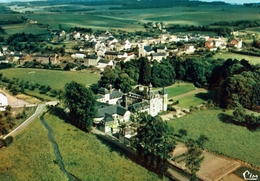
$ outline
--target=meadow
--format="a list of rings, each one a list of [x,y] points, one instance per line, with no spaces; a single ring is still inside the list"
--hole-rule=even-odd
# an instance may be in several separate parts
[[[87,85],[89,85],[98,81],[100,77],[100,75],[95,73],[91,73],[90,71],[83,72],[75,71],[69,71],[47,70],[41,69],[21,68],[10,68],[12,69],[8,69],[0,70],[0,71],[3,75],[4,76],[10,79],[14,77],[20,79],[18,80],[28,81],[32,83],[37,83],[41,85],[48,85],[53,89],[63,89],[66,83],[70,83],[71,81],[75,81],[82,84]]]
[[[216,53],[213,57],[214,59],[218,59],[218,58],[226,60],[230,58],[240,60],[244,59],[249,61],[251,64],[256,65],[254,64],[259,64],[260,62],[260,57],[255,56],[251,56],[240,54],[233,53],[229,52],[223,52],[219,53]]]
[[[209,141],[205,143],[205,148],[210,151],[223,154],[230,157],[239,159],[248,163],[258,166],[260,166],[260,156],[258,151],[260,146],[258,139],[260,135],[260,132],[253,132],[244,127],[234,125],[225,123],[220,120],[220,116],[227,115],[232,115],[232,110],[225,111],[218,109],[216,110],[207,110],[194,112],[182,117],[168,122],[169,126],[174,128],[174,130],[185,129],[188,133],[187,137],[182,138],[182,141],[185,141],[190,138],[197,139],[202,134],[206,135],[209,139]]]

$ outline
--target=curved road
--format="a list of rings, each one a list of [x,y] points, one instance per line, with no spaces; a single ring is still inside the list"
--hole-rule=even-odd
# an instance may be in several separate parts
[[[45,104],[39,104],[37,107],[37,108],[34,114],[29,117],[29,118],[16,128],[15,129],[5,136],[4,135],[4,139],[9,136],[12,136],[13,137],[21,131],[27,126],[41,113],[45,106]]]

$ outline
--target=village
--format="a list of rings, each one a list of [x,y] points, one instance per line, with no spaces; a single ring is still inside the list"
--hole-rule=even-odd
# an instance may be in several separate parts
[[[241,36],[246,34],[243,32],[232,32],[231,36],[235,38],[230,39],[219,36],[212,36],[196,34],[177,33],[173,34],[167,32],[162,23],[158,22],[148,22],[146,27],[154,29],[161,32],[158,37],[149,36],[131,40],[127,37],[117,38],[110,31],[99,31],[92,33],[81,31],[66,32],[63,30],[50,30],[50,36],[45,40],[48,42],[55,45],[64,44],[62,45],[70,44],[74,45],[73,49],[69,49],[63,46],[66,56],[61,54],[60,52],[43,54],[35,53],[24,53],[10,50],[7,45],[2,47],[0,54],[0,62],[5,63],[14,63],[18,66],[23,66],[24,63],[29,62],[37,62],[43,65],[48,64],[58,65],[64,62],[74,62],[73,70],[77,70],[77,67],[82,65],[86,67],[95,67],[100,70],[103,71],[106,66],[114,67],[120,61],[125,62],[142,57],[146,57],[151,61],[155,61],[160,62],[168,57],[176,56],[195,55],[201,52],[224,50],[233,49],[241,50],[243,44]],[[37,24],[37,21],[30,20],[29,23]],[[176,46],[169,46],[173,44]]]

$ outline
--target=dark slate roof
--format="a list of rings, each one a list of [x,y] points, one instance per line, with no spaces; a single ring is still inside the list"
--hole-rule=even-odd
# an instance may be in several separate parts
[[[116,55],[117,57],[118,53],[118,52],[107,51],[106,50],[105,55]]]
[[[0,56],[0,60],[6,60],[6,57],[4,56]]]
[[[166,53],[162,52],[163,53],[154,53],[151,55],[156,56],[166,56]]]
[[[100,103],[99,104],[97,107],[97,114],[95,116],[96,118],[100,118],[105,116],[105,114],[117,114],[123,116],[127,110],[124,108],[118,105],[112,105]]]
[[[88,55],[84,58],[87,59],[97,59],[98,57],[98,56],[94,54],[95,55]]]
[[[114,121],[113,116],[110,114],[105,113],[104,121],[107,122],[109,122]]]
[[[142,101],[144,102],[139,102],[131,105],[130,107],[129,105],[129,109],[132,111],[141,111],[145,109],[149,108],[150,105],[149,105],[148,101]]]
[[[121,97],[123,96],[123,93],[122,92],[113,90],[110,94],[110,99]]]
[[[148,52],[153,51],[151,47],[152,46],[144,46],[144,50]]]
[[[101,59],[100,59],[98,63],[107,63],[107,65],[110,61],[111,60]]]
[[[98,93],[102,95],[109,94],[109,91],[105,88],[100,88],[98,91]]]
[[[167,93],[166,88],[165,90],[165,86],[164,88],[163,86],[162,95],[166,95]]]

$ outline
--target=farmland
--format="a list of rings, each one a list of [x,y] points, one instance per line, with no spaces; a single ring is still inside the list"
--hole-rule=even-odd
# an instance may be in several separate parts
[[[223,53],[218,53],[213,56],[213,58],[217,59],[220,58],[226,60],[232,57],[232,59],[242,60],[243,59],[247,60],[251,63],[250,64],[256,65],[254,64],[259,64],[260,62],[260,58],[256,56],[251,56],[239,54],[227,52],[221,52]]]
[[[9,6],[14,10],[19,12],[30,11],[34,13],[26,14],[26,18],[34,20],[42,24],[48,24],[53,29],[57,29],[60,23],[64,29],[77,26],[101,30],[106,30],[111,28],[132,31],[146,30],[143,27],[143,23],[146,23],[150,21],[162,21],[166,24],[195,25],[208,25],[215,22],[228,19],[229,21],[244,20],[254,20],[259,12],[256,8],[239,6],[223,5],[213,6],[204,4],[192,7],[186,6],[166,8],[159,8],[154,14],[155,8],[135,9],[122,9],[112,10],[111,7],[115,7],[115,5],[93,6],[89,6],[85,7],[80,5],[75,5],[72,12],[70,6],[65,5],[61,8],[58,6],[27,6]],[[4,25],[3,28],[7,30],[6,33],[10,34],[21,31],[21,29],[27,32],[31,29],[35,29],[35,33],[44,33],[45,30],[42,30],[26,25],[22,28],[20,24],[13,28],[9,25]],[[24,14],[16,14],[14,15],[9,15],[5,18],[15,18],[20,16],[24,16]],[[70,13],[66,13],[67,9]],[[243,13],[243,17],[239,16]],[[79,9],[79,11],[75,10]]]

